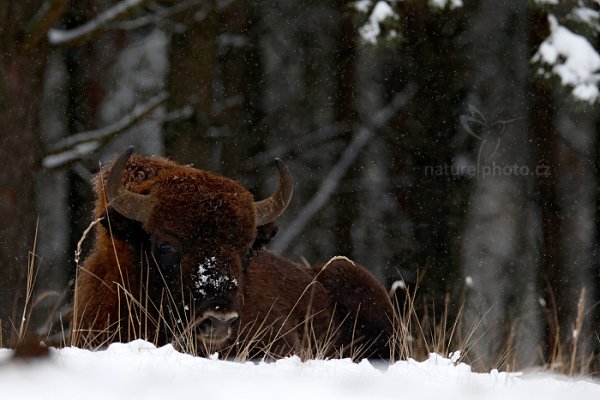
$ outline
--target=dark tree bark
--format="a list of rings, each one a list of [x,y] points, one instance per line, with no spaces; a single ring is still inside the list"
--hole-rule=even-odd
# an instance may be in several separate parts
[[[268,191],[260,182],[261,177],[274,177],[273,160],[266,160],[267,164],[250,167],[247,161],[252,155],[261,154],[266,148],[265,138],[266,132],[262,125],[263,114],[261,100],[264,93],[262,88],[263,74],[260,47],[260,13],[254,1],[238,0],[219,10],[218,14],[217,61],[213,84],[214,124],[211,128],[215,134],[211,139],[213,153],[219,155],[219,164],[215,166],[215,170],[225,175],[238,178],[259,197]]]
[[[440,14],[430,8],[427,2],[402,2],[403,23],[400,29],[406,39],[397,53],[392,53],[388,60],[382,60],[386,73],[383,80],[386,90],[398,92],[414,85],[416,92],[411,101],[392,123],[385,136],[387,145],[393,152],[390,169],[393,180],[390,184],[401,210],[404,221],[395,233],[396,247],[394,251],[395,279],[404,278],[413,288],[418,271],[425,274],[420,288],[420,294],[433,299],[456,288],[460,270],[459,247],[467,196],[471,185],[467,175],[431,172],[431,168],[452,166],[455,161],[468,152],[465,133],[459,130],[459,120],[466,94],[466,88],[469,77],[466,57],[468,52],[462,38],[466,25],[463,9]]]
[[[3,345],[14,344],[16,331],[13,327],[19,327],[25,290],[26,275],[29,253],[34,251],[33,245],[35,236],[37,213],[35,201],[35,184],[41,158],[41,147],[39,129],[40,106],[44,72],[50,48],[42,41],[33,43],[24,29],[32,19],[42,4],[42,0],[27,2],[3,2],[0,6],[0,126],[2,130],[0,137],[0,232],[0,317],[2,321],[2,329]]]
[[[256,5],[244,0],[240,0],[226,4],[208,2],[199,8],[203,16],[200,20],[194,18],[199,12],[182,15],[179,19],[185,27],[184,32],[172,34],[170,54],[170,70],[167,83],[170,94],[169,108],[171,112],[177,113],[183,110],[182,117],[165,123],[165,150],[167,155],[179,161],[193,163],[198,167],[240,179],[245,185],[252,189],[257,186],[258,177],[266,174],[257,174],[254,168],[248,169],[248,160],[251,155],[261,153],[265,145],[262,123],[262,63],[256,27],[260,17]],[[272,170],[265,172],[272,174]]]
[[[214,125],[214,85],[217,57],[218,13],[216,9],[216,1],[207,1],[201,10],[193,8],[177,17],[181,24],[180,29],[172,34],[169,58],[171,66],[167,79],[167,87],[170,97],[167,105],[170,112],[180,114],[179,118],[169,121],[165,125],[165,154],[182,163],[193,163],[198,167],[214,170],[219,164],[219,157],[213,153],[207,135],[208,130]],[[198,20],[194,17],[199,14],[203,16]]]
[[[335,103],[335,123],[348,128],[341,136],[345,143],[350,143],[354,134],[353,127],[357,124],[355,108],[356,68],[356,56],[358,36],[352,13],[348,13],[348,7],[345,1],[337,1],[337,11],[339,19],[334,69],[334,74],[337,84]],[[359,208],[359,203],[357,197],[357,191],[352,186],[359,176],[359,160],[348,171],[341,184],[340,193],[335,197],[336,221],[335,228],[337,249],[336,254],[344,255],[355,258],[352,236],[353,228],[356,222]],[[344,182],[348,182],[347,188]]]
[[[542,224],[542,249],[540,261],[540,278],[537,284],[539,293],[545,293],[544,300],[540,306],[545,315],[543,323],[544,329],[544,340],[543,344],[545,352],[544,357],[549,358],[554,350],[560,346],[560,333],[557,329],[553,308],[556,295],[555,291],[560,288],[561,275],[560,260],[560,241],[561,209],[556,192],[559,166],[557,164],[557,137],[554,125],[554,119],[556,112],[552,91],[547,82],[538,82],[531,84],[532,102],[531,129],[536,145],[537,165],[543,169],[537,179],[537,201],[540,207]]]
[[[578,305],[581,294],[584,301],[586,317],[577,338],[579,354],[588,354],[588,342],[597,322],[597,311],[594,305],[598,288],[593,280],[597,277],[597,250],[598,226],[594,221],[597,213],[598,179],[594,158],[598,142],[595,135],[597,114],[566,96],[564,91],[552,86],[552,82],[538,78],[531,81],[530,88],[532,102],[531,123],[539,172],[537,176],[538,188],[537,200],[541,213],[543,230],[540,274],[538,280],[541,308],[545,316],[544,325],[543,356],[547,360],[559,360],[566,363],[564,351],[572,346],[577,325]],[[534,10],[530,19],[531,43],[531,55],[536,52],[540,44],[549,34],[547,11]],[[572,5],[562,10],[564,17]]]

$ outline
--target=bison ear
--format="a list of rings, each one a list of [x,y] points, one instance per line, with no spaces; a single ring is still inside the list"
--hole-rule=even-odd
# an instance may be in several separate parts
[[[278,230],[278,226],[275,222],[271,222],[264,225],[257,227],[257,234],[254,241],[252,245],[252,250],[255,251],[259,250],[265,246],[269,244],[273,237],[277,234]]]
[[[104,218],[100,221],[104,227],[115,239],[126,242],[131,245],[137,245],[146,234],[141,223],[127,218],[112,209],[108,209],[108,213],[104,214]]]

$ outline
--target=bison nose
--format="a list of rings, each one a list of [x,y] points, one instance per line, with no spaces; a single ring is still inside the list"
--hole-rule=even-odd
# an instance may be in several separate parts
[[[233,323],[238,319],[238,314],[235,312],[221,313],[209,311],[205,313],[196,326],[196,334],[201,336],[204,340],[213,341],[222,341],[226,339],[231,335]]]

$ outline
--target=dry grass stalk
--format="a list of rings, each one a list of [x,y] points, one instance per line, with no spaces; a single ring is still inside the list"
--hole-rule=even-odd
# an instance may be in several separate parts
[[[31,312],[32,311],[30,305],[33,296],[37,274],[36,262],[37,258],[36,252],[39,226],[39,218],[37,219],[34,240],[32,251],[28,255],[26,285],[24,303],[22,314],[17,335],[19,344],[24,339],[27,329],[28,321],[30,320]]]
[[[141,268],[140,285],[135,294],[127,291],[128,285],[121,272],[122,281],[117,287],[116,294],[127,310],[128,317],[124,320],[109,321],[104,329],[96,331],[80,329],[72,330],[64,326],[62,316],[58,316],[62,330],[61,344],[95,349],[103,347],[114,341],[126,341],[141,338],[159,345],[158,331],[162,329],[168,333],[177,349],[195,355],[210,356],[217,350],[208,343],[197,343],[194,331],[194,307],[182,312],[175,306],[174,294],[164,289],[160,304],[153,303],[148,293],[150,275]],[[464,291],[455,307],[451,295],[446,295],[438,315],[436,301],[424,301],[417,306],[418,283],[412,290],[402,282],[394,284],[391,293],[396,312],[393,318],[394,333],[390,345],[390,362],[411,358],[419,360],[426,359],[432,351],[448,357],[455,351],[461,351],[458,361],[475,362],[477,355],[471,356],[470,349],[481,337],[475,336],[486,314],[472,327],[464,329]],[[301,294],[292,311],[297,307],[304,296],[309,296],[309,305],[303,323],[303,335],[300,346],[287,353],[281,353],[280,343],[292,332],[282,328],[291,316],[289,314],[275,324],[269,314],[240,328],[234,345],[220,351],[221,357],[239,361],[245,361],[258,358],[274,359],[294,353],[304,359],[321,359],[332,355],[331,349],[339,328],[332,317],[326,333],[316,331],[312,322],[318,314],[311,310],[313,287],[316,283],[316,276]],[[549,370],[570,375],[581,374],[598,374],[592,369],[595,362],[600,365],[600,358],[589,353],[589,347],[584,346],[586,338],[582,335],[586,316],[586,291],[582,289],[578,300],[576,320],[568,338],[561,331],[555,297],[550,291],[550,308],[543,305],[552,340],[547,354],[540,350],[539,362]],[[20,339],[25,337],[32,311],[44,297],[58,294],[46,293],[34,300],[34,290],[38,267],[38,258],[35,254],[37,235],[27,266],[27,284],[21,322],[16,330]],[[514,370],[516,363],[516,349],[511,336],[507,335],[496,364],[506,370]],[[368,350],[368,343],[353,344],[347,349],[341,349],[332,356],[359,358]],[[82,246],[92,228],[102,220],[98,219],[92,222],[84,232],[78,244],[75,258],[78,274]],[[71,320],[76,321],[82,317],[76,313],[93,312],[93,310],[74,310]],[[406,301],[399,305],[395,294],[400,289]],[[511,331],[517,330],[519,323],[515,319],[507,329]],[[126,324],[126,336],[121,335],[122,324]],[[146,262],[156,262],[147,257]],[[600,342],[597,335],[593,340]]]

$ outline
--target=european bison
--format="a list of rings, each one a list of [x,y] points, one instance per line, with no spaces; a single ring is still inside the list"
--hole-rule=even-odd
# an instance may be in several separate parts
[[[313,267],[301,266],[262,249],[276,232],[275,220],[289,206],[293,185],[291,174],[283,162],[277,160],[280,182],[278,190],[266,200],[254,201],[252,195],[236,181],[208,172],[177,164],[164,158],[133,155],[133,148],[129,148],[117,158],[110,167],[102,169],[94,181],[97,200],[95,211],[96,222],[94,247],[78,272],[73,309],[72,334],[76,344],[95,347],[118,341],[144,338],[160,344],[174,343],[184,350],[197,353],[218,351],[236,357],[273,357],[295,353],[306,356],[340,356],[389,358],[389,339],[393,336],[392,306],[384,289],[365,269],[342,257],[333,258],[330,262]]]

